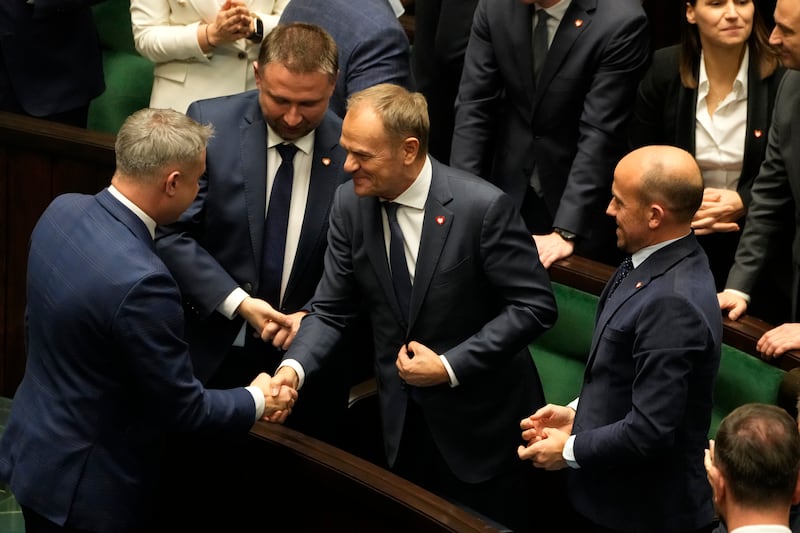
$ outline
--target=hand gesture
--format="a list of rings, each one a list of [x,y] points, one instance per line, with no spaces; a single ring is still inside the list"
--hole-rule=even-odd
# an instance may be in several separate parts
[[[266,373],[261,373],[252,381],[251,386],[256,386],[264,393],[265,405],[262,420],[274,422],[282,423],[290,413],[293,406],[297,398],[297,392],[295,388],[284,385],[275,388],[272,378]]]
[[[569,437],[569,434],[556,428],[546,427],[541,430],[540,437],[533,442],[529,443],[525,446],[519,446],[517,452],[520,459],[525,460],[531,460],[535,467],[547,470],[557,470],[562,469],[568,466],[563,456],[563,451],[565,444]]]
[[[705,188],[702,203],[692,220],[692,227],[697,235],[703,235],[718,232],[730,232],[740,230],[739,226],[736,222],[745,214],[745,208],[738,192],[734,190],[711,188]]]
[[[396,365],[400,377],[408,384],[421,387],[432,386],[449,382],[449,376],[439,356],[427,347],[415,341],[411,341],[406,345],[401,346],[397,356]]]
[[[575,411],[571,408],[552,404],[547,404],[525,419],[521,420],[520,427],[522,430],[522,439],[530,444],[543,438],[543,430],[546,428],[553,428],[565,433],[568,435],[571,434]]]
[[[746,312],[748,305],[747,301],[740,295],[726,290],[717,294],[721,311],[727,311],[727,316],[732,320],[737,320]]]
[[[268,303],[260,298],[246,297],[241,303],[237,310],[240,315],[245,318],[255,331],[253,336],[260,336],[266,343],[272,339],[270,332],[274,330],[285,328],[291,329],[293,325],[293,319],[286,315],[276,310]],[[275,323],[269,328],[268,327],[271,323]]]
[[[573,254],[575,245],[574,242],[566,240],[557,233],[554,232],[546,235],[532,235],[534,240],[539,254],[539,260],[546,270],[555,262],[561,259],[568,257]]]
[[[266,342],[271,341],[274,347],[283,350],[288,350],[299,329],[301,320],[308,313],[302,310],[289,315],[285,315],[285,321],[268,321],[261,333],[261,338]]]
[[[248,36],[251,32],[252,24],[252,18],[248,9],[244,3],[239,0],[226,0],[217,13],[215,21],[209,24],[207,29],[209,41],[209,45],[214,46],[224,43],[229,43]]]

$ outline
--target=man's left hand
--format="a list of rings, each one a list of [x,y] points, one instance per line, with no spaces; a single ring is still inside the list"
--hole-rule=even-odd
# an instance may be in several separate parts
[[[562,454],[566,442],[570,435],[555,428],[543,428],[540,433],[541,435],[541,440],[537,440],[526,446],[518,446],[518,457],[523,460],[531,460],[535,467],[547,470],[559,470],[568,466]]]
[[[757,343],[756,348],[764,357],[771,358],[779,357],[788,351],[795,350],[800,350],[800,323],[785,323],[764,333]]]
[[[449,376],[438,354],[427,347],[415,341],[411,341],[406,345],[401,346],[397,356],[396,365],[400,377],[408,384],[421,387],[427,387],[449,382]]]

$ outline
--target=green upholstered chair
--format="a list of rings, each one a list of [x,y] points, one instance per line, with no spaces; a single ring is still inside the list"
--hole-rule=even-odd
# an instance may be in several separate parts
[[[7,533],[25,533],[24,519],[21,511],[14,497],[4,484],[0,484],[0,531]],[[0,397],[0,436],[2,436],[10,411],[12,400],[4,397]]]
[[[540,375],[546,400],[551,403],[564,405],[578,396],[581,387],[586,359],[590,350],[598,296],[558,283],[552,283],[560,315],[555,325],[532,344],[530,350]],[[714,399],[709,436],[713,437],[722,418],[732,410],[742,404],[752,402],[760,402],[786,406],[786,401],[782,402],[779,393],[787,373],[783,370],[734,347],[723,344],[719,372],[714,385]],[[788,388],[796,389],[796,383]]]
[[[93,6],[93,10],[103,51],[103,61],[106,90],[90,104],[87,128],[116,134],[123,121],[133,112],[149,105],[153,81],[153,63],[136,53],[133,39],[129,8],[129,0],[107,0]]]

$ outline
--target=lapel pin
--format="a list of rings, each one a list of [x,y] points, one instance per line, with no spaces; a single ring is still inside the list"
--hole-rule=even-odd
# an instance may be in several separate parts
[[[755,129],[757,130],[754,130],[754,136],[757,138],[761,138],[763,135],[763,131],[759,129]]]
[[[445,217],[440,215],[436,217],[435,220],[438,225],[443,225],[445,221]]]
[[[635,284],[635,288],[638,289],[642,287],[643,286],[643,282],[640,281]]]
[[[574,24],[576,28],[580,28],[583,24],[583,20],[581,19],[576,19],[574,22]]]
[[[327,157],[323,157],[321,160],[322,164],[327,167],[328,166],[331,164],[331,159]]]

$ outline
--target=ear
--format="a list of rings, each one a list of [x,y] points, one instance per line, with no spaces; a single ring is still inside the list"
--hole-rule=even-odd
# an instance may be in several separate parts
[[[658,204],[652,204],[649,208],[648,227],[651,229],[657,229],[662,223],[664,219],[665,212],[662,206]]]
[[[685,15],[688,23],[691,24],[696,24],[695,10],[693,6],[688,2],[686,4],[686,11]]]
[[[182,177],[180,171],[174,170],[167,175],[164,186],[165,188],[165,192],[170,198],[175,196],[177,192],[178,182],[181,177]]]
[[[257,61],[253,62],[254,75],[255,81],[258,88],[260,88],[261,79],[259,69],[259,65]]]
[[[403,142],[402,146],[403,156],[403,160],[405,165],[409,165],[416,161],[419,153],[420,145],[419,140],[415,137],[407,137]]]

